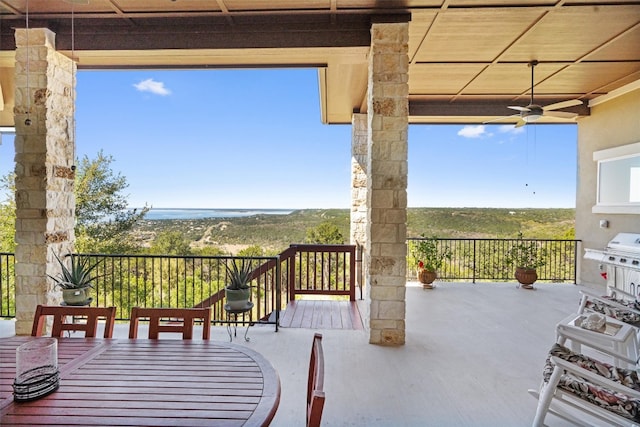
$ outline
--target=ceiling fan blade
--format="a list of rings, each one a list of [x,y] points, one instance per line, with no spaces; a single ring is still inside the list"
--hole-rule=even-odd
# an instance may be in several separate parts
[[[521,119],[516,123],[515,128],[518,128],[523,126],[527,124],[527,122]]]
[[[530,110],[530,109],[526,107],[516,106],[508,106],[507,108],[523,112],[529,112]]]
[[[513,114],[515,115],[506,116],[490,120],[482,122],[484,123],[482,124],[487,124],[499,121],[510,119],[514,117],[518,117],[521,115],[517,114]]]
[[[570,100],[559,102],[542,107],[543,110],[546,111],[566,108],[574,106],[582,105],[583,101],[576,99],[572,99],[574,100]]]
[[[552,117],[566,119],[573,119],[577,117],[579,115],[576,113],[569,112],[553,111],[545,111],[544,114],[545,117]]]

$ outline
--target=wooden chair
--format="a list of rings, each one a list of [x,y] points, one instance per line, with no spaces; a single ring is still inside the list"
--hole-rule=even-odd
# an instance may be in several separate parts
[[[129,338],[137,338],[138,326],[140,318],[149,318],[149,324],[148,339],[159,339],[159,333],[182,333],[182,339],[192,339],[193,335],[193,328],[196,319],[202,319],[203,327],[203,333],[202,338],[208,341],[210,334],[210,308],[150,308],[134,307],[131,312]]]
[[[312,346],[310,359],[308,380],[307,389],[307,427],[316,427],[320,426],[325,399],[325,394],[323,389],[324,377],[324,359],[322,343],[322,334],[315,333]]]
[[[95,337],[97,332],[97,324],[99,318],[105,318],[104,338],[112,338],[116,311],[116,307],[99,307],[77,306],[48,306],[38,305],[35,312],[31,336],[42,336],[44,331],[45,321],[47,316],[53,316],[52,337],[61,337],[64,331],[85,331],[85,337]],[[79,318],[86,318],[86,321],[78,321]],[[70,318],[71,322],[67,322]]]

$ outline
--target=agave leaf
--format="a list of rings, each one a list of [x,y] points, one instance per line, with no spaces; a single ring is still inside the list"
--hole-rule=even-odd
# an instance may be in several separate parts
[[[70,258],[70,268],[57,254],[53,253],[60,266],[61,272],[56,276],[48,275],[54,282],[54,284],[62,289],[77,289],[87,287],[93,287],[92,282],[105,275],[94,275],[92,274],[102,262],[102,259],[92,263],[89,257],[71,253],[65,256]]]
[[[234,261],[229,264],[225,264],[227,275],[229,281],[226,287],[233,290],[246,289],[250,288],[251,275],[253,271],[253,269],[250,261],[246,262],[248,260],[242,259],[240,263]]]

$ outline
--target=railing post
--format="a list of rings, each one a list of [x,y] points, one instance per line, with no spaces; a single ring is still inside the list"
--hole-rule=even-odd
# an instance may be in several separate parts
[[[298,251],[299,250],[295,249],[293,255],[289,259],[289,268],[288,281],[289,297],[289,301],[295,301],[296,294],[295,283],[295,273],[296,269],[295,268]]]
[[[473,253],[472,266],[473,264],[472,273],[472,283],[476,283],[477,272],[476,268],[477,258],[477,241],[475,238],[473,241]]]
[[[276,300],[275,327],[275,331],[278,332],[280,315],[281,305],[282,307],[281,296],[281,258],[278,254],[276,265],[276,280],[275,284],[276,292]]]
[[[355,262],[357,286],[358,286],[360,293],[360,299],[363,300],[363,282],[362,284],[363,278],[362,262],[363,260],[363,249],[362,244],[356,242]]]
[[[355,291],[356,285],[355,287],[356,282],[355,278],[356,274],[356,247],[354,246],[349,250],[350,256],[350,271],[349,275],[350,297],[350,301],[355,301]]]

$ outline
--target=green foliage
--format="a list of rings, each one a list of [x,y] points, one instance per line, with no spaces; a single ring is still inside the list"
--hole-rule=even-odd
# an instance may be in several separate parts
[[[79,289],[87,287],[93,287],[93,281],[100,277],[99,275],[93,275],[94,270],[101,264],[101,260],[92,263],[90,257],[71,253],[64,258],[70,258],[70,267],[68,267],[64,261],[54,253],[54,255],[60,266],[61,272],[57,276],[47,275],[54,281],[54,285],[62,289]]]
[[[263,248],[258,245],[253,245],[241,250],[238,252],[238,256],[247,257],[259,257],[264,256],[265,252]]]
[[[189,241],[207,241],[212,243],[208,246],[221,245],[257,245],[263,248],[267,254],[278,254],[291,244],[307,241],[307,230],[316,228],[325,221],[335,225],[342,236],[349,236],[350,216],[350,209],[302,209],[287,215],[259,215],[235,218],[217,218],[182,220],[142,220],[135,228],[138,239],[167,230],[180,230]],[[440,238],[508,238],[520,232],[527,236],[543,239],[553,239],[563,235],[574,226],[575,209],[519,209],[515,210],[488,208],[408,208],[407,237],[416,237],[423,233],[427,235],[436,235]]]
[[[222,256],[226,255],[225,250],[224,252],[221,248],[214,246],[203,246],[205,247],[197,248],[192,248],[191,251],[192,255],[205,256]]]
[[[539,246],[535,241],[525,241],[521,232],[518,236],[518,241],[513,242],[507,251],[505,257],[506,264],[510,266],[531,269],[535,269],[540,268],[546,265],[547,251]]]
[[[436,235],[440,238],[508,238],[522,232],[527,236],[534,236],[541,239],[552,238],[561,235],[575,225],[575,209],[509,209],[487,208],[409,208],[407,212],[407,237],[417,236],[423,233],[430,235]]]
[[[421,235],[422,239],[415,242],[413,249],[414,256],[417,261],[419,268],[423,268],[428,271],[438,271],[447,260],[451,260],[452,257],[452,253],[449,247],[445,246],[438,247],[438,242],[437,237],[427,237],[424,233]]]
[[[15,193],[14,172],[0,178],[0,191],[6,192],[7,196],[6,200],[0,205],[0,252],[15,252],[15,222],[16,218],[15,213]]]
[[[76,172],[75,185],[76,207],[76,234],[77,238],[76,247],[79,251],[86,252],[129,251],[133,249],[128,234],[150,209],[146,206],[139,211],[135,209],[128,209],[127,196],[123,192],[128,186],[125,177],[110,168],[114,157],[104,155],[101,150],[95,159],[91,160],[86,156],[80,161]]]
[[[313,228],[307,229],[306,234],[305,242],[313,244],[344,244],[344,238],[337,225],[330,221],[325,221]]]
[[[184,233],[189,241],[207,241],[214,245],[258,245],[264,248],[266,253],[277,254],[288,248],[290,244],[305,242],[306,230],[317,226],[324,221],[329,221],[335,224],[343,236],[349,236],[350,218],[348,209],[332,209],[328,210],[306,209],[293,212],[287,215],[273,215],[263,214],[246,217],[173,220],[142,220],[135,228],[135,235],[141,240],[145,236],[168,230],[178,230]]]
[[[172,255],[189,255],[191,252],[190,243],[181,232],[176,230],[177,231],[165,231],[159,234],[151,245],[149,252],[153,254]]]
[[[250,260],[242,259],[240,260],[235,260],[225,265],[227,272],[227,278],[228,280],[226,288],[231,290],[250,289],[250,279],[253,268]]]

